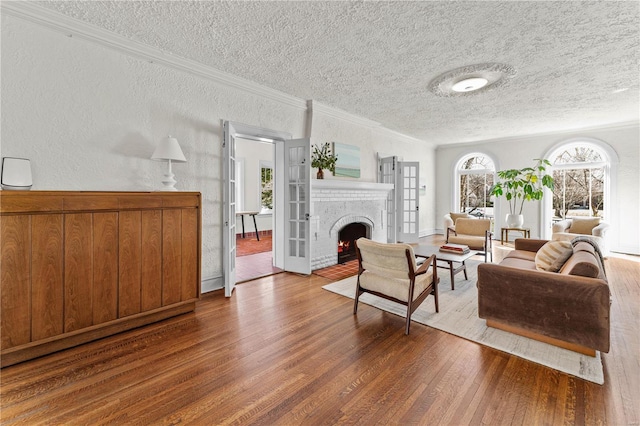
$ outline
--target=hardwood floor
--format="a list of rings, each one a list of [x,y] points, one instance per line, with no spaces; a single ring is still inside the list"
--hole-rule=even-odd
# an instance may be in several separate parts
[[[410,336],[403,335],[404,319],[361,304],[357,316],[353,316],[351,300],[321,289],[330,279],[285,273],[238,285],[232,299],[226,299],[221,291],[203,296],[195,312],[1,370],[1,424],[160,424],[188,422],[199,424],[455,424],[607,424],[616,425],[639,424],[640,379],[639,350],[640,262],[610,257],[606,263],[612,291],[611,352],[603,355],[606,385],[600,386],[413,322]]]

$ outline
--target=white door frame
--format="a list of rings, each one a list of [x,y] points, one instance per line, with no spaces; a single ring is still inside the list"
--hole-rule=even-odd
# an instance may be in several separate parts
[[[224,130],[223,141],[223,146],[228,147],[236,137],[261,142],[274,142],[274,170],[275,180],[274,189],[284,187],[284,180],[283,173],[277,173],[278,168],[284,171],[284,142],[293,138],[289,132],[276,131],[235,122],[223,120],[222,125]],[[235,227],[235,212],[230,211],[233,207],[228,199],[228,183],[230,179],[229,175],[231,168],[228,164],[229,158],[223,158],[223,223],[224,229],[222,233],[223,237],[223,269],[225,285],[225,293],[226,297],[231,297],[235,283],[235,247],[231,248],[234,243],[230,243],[229,227]],[[284,238],[285,220],[284,197],[278,195],[278,190],[274,190],[274,219],[273,254],[274,266],[284,269],[284,254],[283,250],[285,242]],[[225,148],[222,153],[224,157],[229,151]],[[231,258],[232,253],[234,258]]]

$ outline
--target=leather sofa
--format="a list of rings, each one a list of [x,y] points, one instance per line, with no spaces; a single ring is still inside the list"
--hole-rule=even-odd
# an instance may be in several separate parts
[[[608,352],[610,344],[610,293],[601,257],[589,241],[573,242],[573,253],[557,273],[538,270],[535,263],[536,253],[548,241],[532,239],[515,239],[515,248],[498,264],[483,263],[478,266],[478,299],[479,317],[487,320],[487,325],[532,338],[595,357],[595,351]]]

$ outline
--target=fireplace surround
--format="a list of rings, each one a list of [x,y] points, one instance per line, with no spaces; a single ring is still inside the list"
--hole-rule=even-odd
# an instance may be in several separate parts
[[[312,179],[311,184],[311,269],[314,270],[338,264],[338,255],[339,233],[346,226],[353,223],[362,224],[366,229],[366,237],[379,242],[386,242],[386,199],[388,194],[393,188],[393,184],[336,180],[322,180]]]

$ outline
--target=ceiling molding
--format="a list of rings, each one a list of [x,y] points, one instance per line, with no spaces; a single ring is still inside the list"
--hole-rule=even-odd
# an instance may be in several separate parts
[[[310,111],[311,109],[312,114],[316,112],[357,125],[367,127],[372,129],[381,127],[380,123],[347,112],[334,107],[322,104],[312,99],[308,104]]]
[[[526,141],[532,138],[557,135],[558,136],[575,136],[584,133],[591,132],[613,130],[636,129],[640,129],[640,121],[629,121],[625,122],[605,125],[572,129],[539,133],[535,133],[510,137],[497,138],[491,139],[471,141],[457,144],[443,144],[437,145],[436,149],[441,149],[458,148],[464,146],[470,146],[483,145],[489,143],[516,142]],[[584,136],[588,138],[592,136]]]
[[[380,134],[396,139],[400,139],[403,142],[407,142],[418,143],[422,145],[425,144],[430,147],[435,148],[436,144],[430,141],[425,140],[421,139],[401,133],[397,131],[389,129],[385,127],[381,127],[377,129]]]
[[[307,109],[307,102],[301,99],[256,83],[218,70],[195,61],[180,57],[126,38],[112,32],[69,17],[65,15],[32,3],[24,1],[1,2],[1,9],[4,13],[65,34],[70,37],[77,37],[146,61],[159,64],[200,77],[293,107],[303,110]]]

